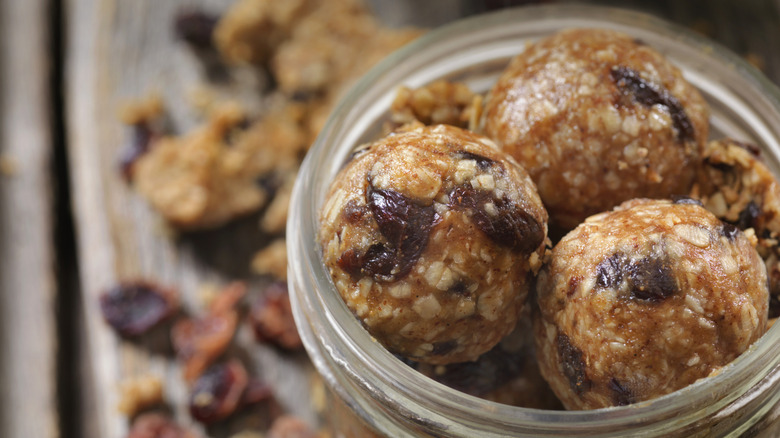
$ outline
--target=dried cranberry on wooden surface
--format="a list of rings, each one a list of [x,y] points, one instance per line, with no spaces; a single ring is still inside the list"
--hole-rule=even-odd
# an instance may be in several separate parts
[[[99,299],[101,311],[105,320],[121,335],[131,337],[142,335],[152,328],[173,315],[178,309],[179,304],[177,292],[171,289],[161,287],[151,282],[142,280],[136,280],[118,284],[102,294]]]

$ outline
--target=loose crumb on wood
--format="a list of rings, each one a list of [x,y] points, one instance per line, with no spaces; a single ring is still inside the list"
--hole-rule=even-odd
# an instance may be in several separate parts
[[[270,275],[279,280],[286,280],[287,276],[287,259],[286,242],[283,237],[274,241],[264,248],[256,253],[251,263],[251,267],[254,272],[261,275]]]
[[[161,379],[153,375],[147,374],[126,379],[119,384],[120,400],[117,408],[119,412],[129,417],[134,416],[143,409],[160,404],[163,400],[163,385]]]

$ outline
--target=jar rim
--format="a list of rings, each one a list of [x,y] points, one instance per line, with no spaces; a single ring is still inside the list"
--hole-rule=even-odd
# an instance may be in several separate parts
[[[555,20],[562,30],[569,23],[592,23],[592,27],[635,28],[642,32],[662,35],[708,55],[713,61],[733,69],[733,73],[760,92],[766,100],[765,104],[780,118],[780,90],[752,66],[728,50],[686,29],[643,13],[607,7],[583,5],[545,5],[520,7],[463,19],[430,32],[388,57],[361,79],[336,106],[301,167],[292,196],[288,221],[288,251],[293,262],[289,264],[291,293],[298,325],[313,324],[325,332],[315,335],[339,344],[339,352],[329,348],[327,354],[339,354],[339,364],[347,369],[356,382],[392,408],[405,409],[393,396],[400,395],[428,406],[436,406],[440,412],[467,413],[479,412],[481,416],[474,424],[495,424],[511,428],[516,425],[543,429],[553,423],[556,431],[581,432],[620,427],[641,427],[652,423],[654,432],[663,432],[657,428],[657,420],[675,422],[677,418],[696,411],[721,409],[780,366],[780,357],[775,351],[780,343],[780,323],[773,326],[745,352],[713,376],[702,379],[684,388],[658,398],[630,405],[583,411],[551,411],[503,405],[466,394],[429,379],[406,365],[375,341],[360,324],[341,299],[322,260],[321,252],[316,239],[321,205],[325,189],[342,163],[334,157],[344,157],[363,138],[343,134],[345,128],[359,112],[364,116],[365,108],[355,108],[356,102],[371,95],[371,90],[392,72],[404,68],[411,69],[410,60],[433,47],[445,45],[457,46],[465,34],[474,33],[476,29],[491,29],[494,37],[512,30],[512,26],[532,26],[545,21]],[[780,137],[776,143],[767,146],[776,160],[780,154]],[[312,341],[303,339],[311,355],[322,354]],[[316,316],[306,314],[299,308],[316,309]],[[318,368],[326,365],[313,358]]]

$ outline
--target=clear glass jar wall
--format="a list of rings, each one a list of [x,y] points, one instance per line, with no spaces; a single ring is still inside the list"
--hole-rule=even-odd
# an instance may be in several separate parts
[[[521,8],[467,19],[432,32],[385,60],[357,84],[335,110],[301,168],[292,199],[288,223],[289,282],[296,321],[309,354],[335,396],[332,414],[335,436],[450,436],[454,437],[529,436],[741,436],[777,436],[780,432],[780,325],[773,326],[757,343],[720,373],[667,396],[629,406],[578,412],[534,410],[503,405],[469,396],[427,378],[408,367],[373,340],[341,301],[322,263],[317,239],[318,213],[329,185],[354,147],[377,137],[399,85],[417,87],[441,78],[466,82],[474,91],[486,92],[511,57],[523,50],[525,43],[567,28],[592,27],[613,29],[633,35],[665,54],[702,93],[711,106],[711,138],[729,137],[754,142],[762,148],[768,165],[777,174],[780,166],[780,91],[737,56],[682,29],[646,15],[607,8],[575,6]]]

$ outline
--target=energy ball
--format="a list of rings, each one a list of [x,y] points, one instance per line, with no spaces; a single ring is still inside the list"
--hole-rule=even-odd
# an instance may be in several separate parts
[[[550,215],[551,228],[569,231],[592,214],[608,210],[624,201],[638,197],[663,198],[688,193],[694,178],[694,166],[699,160],[708,135],[708,106],[696,89],[684,79],[680,71],[654,49],[629,36],[610,30],[576,29],[559,33],[536,43],[514,58],[498,80],[486,101],[483,123],[485,133],[528,170]]]
[[[547,215],[532,181],[525,171],[484,137],[451,125],[410,127],[372,143],[355,155],[333,182],[321,213],[319,235],[324,261],[343,300],[375,338],[392,352],[419,362],[443,364],[473,360],[494,346],[513,329],[525,304],[532,279],[540,267],[546,244]]]
[[[746,235],[733,225],[722,222],[692,199],[683,197],[676,201],[643,199],[628,201],[612,211],[593,216],[563,238],[553,249],[550,262],[539,272],[537,290],[539,310],[534,321],[535,338],[541,372],[567,409],[590,409],[629,404],[655,398],[682,388],[717,371],[737,357],[765,332],[767,323],[768,292],[766,271],[762,261]]]
[[[723,139],[709,142],[705,151],[703,164],[690,196],[701,200],[704,206],[718,218],[756,236],[758,252],[766,264],[770,294],[770,318],[780,317],[780,183],[763,161],[758,147],[752,144],[730,139]]]

